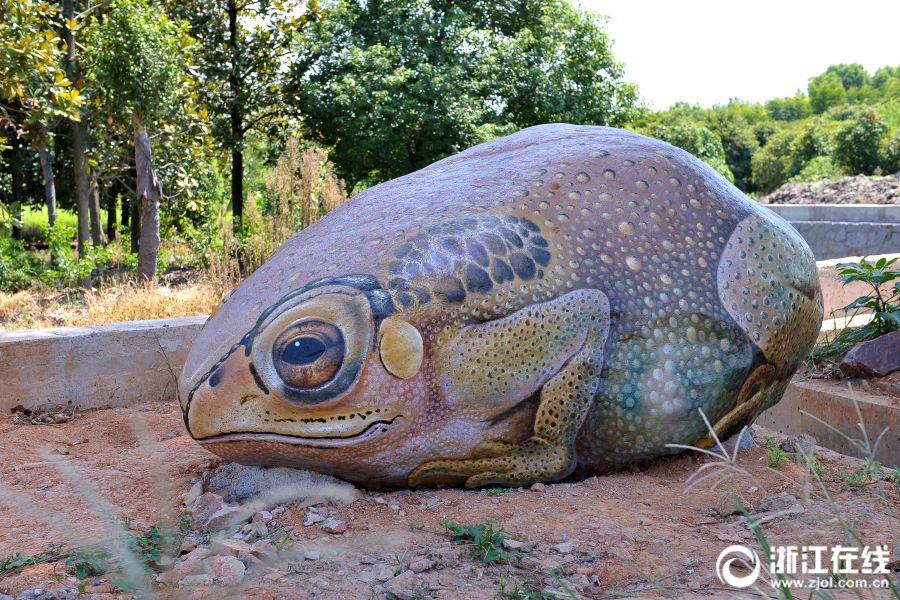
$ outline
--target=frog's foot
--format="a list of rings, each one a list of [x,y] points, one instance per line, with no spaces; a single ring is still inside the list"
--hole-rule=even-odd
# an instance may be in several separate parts
[[[472,488],[492,484],[513,486],[530,484],[539,481],[552,481],[560,479],[571,473],[575,465],[574,451],[565,444],[555,444],[535,436],[518,446],[506,444],[511,450],[501,455],[489,458],[465,459],[445,459],[430,461],[422,464],[411,473],[408,480],[410,485],[415,486],[431,483],[453,482],[465,477],[465,487]],[[496,448],[498,443],[488,442],[492,448]]]
[[[741,428],[747,425],[764,409],[769,398],[767,391],[776,369],[771,365],[767,364],[759,367],[748,377],[738,395],[734,408],[718,420],[712,428],[716,437],[723,442],[732,435],[736,434]],[[716,444],[712,435],[699,439],[695,445],[701,448],[711,448]]]

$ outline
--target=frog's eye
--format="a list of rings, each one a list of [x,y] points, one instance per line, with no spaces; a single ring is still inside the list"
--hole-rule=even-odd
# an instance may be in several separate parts
[[[272,349],[272,361],[278,375],[289,388],[300,390],[318,388],[333,379],[344,361],[345,349],[344,337],[339,329],[334,325],[316,320],[311,320],[293,324],[280,334],[276,339]]]

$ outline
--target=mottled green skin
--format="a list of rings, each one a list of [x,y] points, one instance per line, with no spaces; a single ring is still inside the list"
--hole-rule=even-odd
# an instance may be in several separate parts
[[[186,425],[195,437],[216,453],[248,463],[301,465],[374,485],[523,483],[557,479],[573,471],[598,472],[672,452],[668,444],[693,444],[708,434],[700,409],[723,436],[733,432],[780,398],[787,382],[815,339],[823,316],[814,260],[804,241],[786,222],[755,203],[689,154],[649,138],[609,127],[539,126],[471,149],[412,174],[369,189],[287,242],[264,266],[234,291],[196,340],[180,380]],[[341,330],[353,350],[326,390],[297,392],[286,389],[274,374],[272,340],[291,321],[311,317],[355,322]],[[388,318],[421,335],[422,362],[401,378],[392,363],[410,351],[391,353],[383,333]]]

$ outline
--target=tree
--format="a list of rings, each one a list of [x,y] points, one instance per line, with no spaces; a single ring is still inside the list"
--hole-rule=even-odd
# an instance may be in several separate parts
[[[96,22],[90,33],[92,47],[90,74],[106,107],[121,119],[130,118],[133,132],[137,205],[140,209],[140,229],[138,249],[138,280],[155,281],[159,244],[159,203],[162,196],[162,187],[153,165],[150,135],[147,129],[176,109],[191,41],[186,35],[181,25],[172,21],[157,7],[139,0],[122,0],[113,4],[106,19]]]
[[[53,172],[49,162],[47,126],[60,117],[77,120],[79,108],[85,101],[61,67],[62,43],[56,31],[54,6],[42,0],[0,0],[0,150],[7,148],[11,150],[10,166],[13,213],[17,213],[23,199],[22,165],[24,152],[22,148],[25,135],[38,150],[45,182],[45,195],[49,213],[55,215],[56,198]],[[5,144],[11,138],[11,145]]]
[[[845,90],[849,90],[852,88],[860,88],[869,83],[870,77],[868,73],[862,65],[858,63],[846,64],[831,65],[826,69],[825,73],[833,73],[838,76]]]
[[[717,134],[707,127],[683,118],[670,123],[655,123],[643,131],[649,135],[660,139],[689,152],[705,162],[731,182],[734,183],[734,176],[728,166],[722,141]]]
[[[845,102],[847,97],[846,91],[840,78],[835,72],[826,72],[810,80],[808,90],[811,107],[815,113],[820,114],[829,108],[836,106]]]
[[[862,113],[840,130],[836,136],[834,153],[836,161],[852,174],[872,174],[881,162],[881,147],[882,139],[887,131],[887,127],[874,111],[869,110]]]
[[[305,22],[306,15],[316,11],[316,0],[304,4],[301,0],[179,0],[171,2],[171,11],[189,23],[190,33],[198,42],[196,61],[199,78],[199,100],[206,108],[212,121],[212,133],[221,148],[231,156],[231,202],[235,232],[241,231],[244,199],[244,157],[247,134],[263,129],[276,121],[283,111],[284,103],[280,96],[284,62],[288,52],[290,34]]]
[[[290,91],[307,135],[319,144],[333,148],[331,155],[340,174],[352,186],[359,183],[369,184],[402,175],[481,141],[531,125],[558,120],[592,124],[622,125],[638,112],[635,87],[623,81],[622,68],[613,58],[608,37],[602,32],[598,18],[575,9],[563,0],[451,1],[398,0],[393,2],[354,0],[330,0],[297,36],[297,52],[292,65]]]

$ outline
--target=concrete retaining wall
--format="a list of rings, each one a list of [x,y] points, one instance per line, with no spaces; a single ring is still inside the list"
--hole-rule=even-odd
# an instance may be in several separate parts
[[[129,405],[141,401],[165,401],[175,397],[175,377],[180,373],[192,340],[197,334],[207,317],[195,317],[148,321],[139,321],[87,327],[70,327],[0,333],[0,412],[6,413],[17,405],[33,408],[49,405],[64,405],[71,402],[82,408],[92,408]]]
[[[825,221],[855,223],[900,223],[900,205],[857,204],[853,205],[827,205],[773,204],[766,207],[790,222],[819,221]]]
[[[900,205],[765,205],[770,209],[789,221],[807,241],[817,260],[823,260],[841,257],[880,254],[900,251]]]
[[[854,282],[844,285],[839,276],[837,265],[843,262],[858,262],[864,257],[858,256],[854,256],[817,262],[818,275],[823,295],[825,319],[831,318],[832,312],[837,311],[861,296],[869,293],[871,288],[866,284],[859,282]],[[870,262],[874,262],[883,257],[889,259],[900,256],[900,254],[884,254],[882,255],[871,255],[865,258]],[[881,287],[886,293],[894,286],[892,281]],[[844,313],[840,312],[834,316],[843,317]]]
[[[790,435],[809,434],[816,438],[819,445],[847,455],[864,458],[865,454],[843,436],[859,440],[864,436],[858,425],[860,420],[854,402],[858,405],[869,440],[872,446],[885,428],[889,428],[879,443],[874,458],[890,468],[900,467],[900,404],[888,398],[867,393],[856,387],[844,386],[832,381],[818,381],[793,381],[789,386],[781,402],[762,414],[756,421],[760,426]],[[842,433],[835,432],[808,415],[815,416]]]
[[[801,221],[790,223],[806,240],[817,260],[822,260],[846,256],[856,256],[866,254],[880,254],[900,251],[900,224],[892,223],[857,223],[813,221]]]

